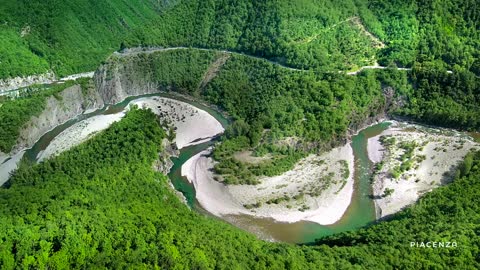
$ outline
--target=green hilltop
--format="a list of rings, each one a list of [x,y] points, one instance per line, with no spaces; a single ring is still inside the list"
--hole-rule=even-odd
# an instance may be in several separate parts
[[[0,59],[2,63],[0,78],[42,73],[50,69],[61,75],[94,70],[100,62],[113,52],[125,47],[144,46],[187,46],[233,50],[270,59],[293,67],[326,71],[337,70],[350,70],[377,62],[385,65],[411,66],[415,62],[436,61],[450,69],[457,65],[478,74],[480,69],[479,55],[478,6],[474,0],[450,1],[379,1],[357,0],[333,1],[329,0],[273,1],[236,1],[232,0],[144,1],[61,1],[55,0],[35,1],[8,1],[0,6]]]

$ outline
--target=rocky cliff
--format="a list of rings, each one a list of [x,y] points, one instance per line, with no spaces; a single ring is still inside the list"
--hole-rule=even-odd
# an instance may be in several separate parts
[[[112,56],[107,63],[99,67],[95,74],[94,79],[96,87],[105,104],[114,104],[120,102],[130,96],[136,96],[145,94],[156,93],[161,90],[151,77],[151,74],[145,70],[145,67],[139,68],[139,61],[142,61],[137,57],[120,57]]]
[[[38,75],[34,75],[22,77],[18,77],[7,79],[0,80],[0,94],[4,92],[29,86],[33,84],[44,84],[51,83],[56,80],[56,75],[52,72],[46,72],[48,73]]]
[[[180,152],[177,148],[175,142],[172,142],[165,138],[162,141],[162,147],[163,151],[158,154],[158,159],[154,162],[153,167],[154,170],[162,173],[166,175],[170,172],[170,170],[174,164],[173,163],[171,159],[172,156],[177,156],[181,153]]]
[[[22,129],[16,145],[10,154],[11,155],[25,148],[29,148],[44,134],[55,127],[69,120],[78,116],[86,111],[102,108],[104,106],[104,102],[95,89],[91,88],[82,91],[82,87],[79,85],[75,85],[65,89],[57,95],[52,96],[47,99],[45,108],[40,115],[31,118],[30,121],[25,124]]]
[[[101,65],[95,73],[91,84],[88,89],[84,89],[79,85],[75,85],[67,88],[58,94],[50,97],[47,99],[45,108],[40,115],[33,117],[23,126],[16,144],[12,151],[7,155],[4,153],[0,153],[0,161],[19,152],[21,149],[32,147],[35,142],[43,135],[50,130],[63,123],[84,113],[99,109],[108,104],[115,104],[130,96],[134,96],[159,92],[160,90],[156,83],[152,82],[151,73],[139,67],[142,63],[142,58],[137,56],[125,58],[112,56],[107,63]]]

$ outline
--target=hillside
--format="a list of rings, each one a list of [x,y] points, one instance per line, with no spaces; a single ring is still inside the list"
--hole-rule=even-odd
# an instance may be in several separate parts
[[[434,1],[430,4],[418,4],[414,1],[371,1],[367,0],[327,1],[239,1],[222,0],[210,1],[185,0],[181,1],[74,1],[36,1],[10,1],[0,7],[0,29],[3,38],[0,44],[0,60],[3,64],[0,74],[0,78],[4,78],[43,73],[48,70],[53,70],[59,75],[63,75],[93,70],[111,53],[124,47],[147,46],[188,46],[235,50],[277,61],[293,67],[326,71],[354,69],[364,65],[374,64],[376,60],[385,65],[392,64],[409,67],[416,61],[438,61],[449,67],[458,65],[479,74],[478,50],[479,44],[478,20],[479,9],[474,0],[454,1]]]
[[[468,156],[454,183],[434,191],[420,201],[418,205],[401,212],[390,221],[381,223],[365,229],[319,241],[316,246],[299,246],[264,242],[219,220],[209,218],[190,210],[175,197],[166,182],[166,178],[153,170],[151,165],[161,149],[159,145],[165,135],[152,112],[134,109],[121,121],[87,142],[50,160],[33,166],[24,163],[10,182],[10,188],[0,189],[0,200],[2,204],[0,223],[0,265],[2,269],[29,268],[68,269],[99,268],[129,268],[134,266],[140,269],[370,269],[414,268],[419,269],[475,269],[479,267],[478,255],[478,205],[475,201],[479,194],[480,154]],[[456,240],[459,248],[430,249],[410,247],[410,241],[448,241],[444,239]]]
[[[100,67],[95,79],[96,88],[88,91],[98,91],[105,103],[118,103],[129,95],[139,95],[171,90],[199,98],[217,106],[232,117],[233,125],[227,129],[223,144],[215,149],[215,158],[220,161],[216,171],[229,176],[225,179],[231,183],[247,182],[254,183],[255,176],[266,175],[276,175],[289,169],[306,153],[322,151],[346,141],[347,137],[363,126],[388,114],[413,119],[425,123],[474,131],[479,129],[478,121],[480,84],[470,72],[458,69],[451,75],[443,67],[416,64],[411,72],[388,70],[369,70],[354,76],[326,73],[317,73],[289,69],[261,59],[238,54],[226,53],[221,51],[180,48],[148,52],[132,52],[113,56]],[[6,101],[0,109],[0,116],[5,120],[0,125],[0,150],[7,153],[17,144],[23,144],[18,139],[20,133],[29,133],[24,125],[43,110],[48,96],[57,93],[73,83],[53,87],[48,91],[37,91],[22,98]],[[248,149],[261,156],[268,152],[275,155],[274,162],[267,166],[240,164],[233,159],[234,152]],[[82,84],[84,95],[88,90],[88,78],[77,82]],[[283,140],[291,140],[291,146],[281,145]]]
[[[0,42],[0,60],[2,64],[0,71],[0,78],[12,77],[42,73],[49,69],[54,70],[59,76],[87,71],[95,70],[98,65],[106,56],[119,49],[122,39],[136,27],[144,24],[157,17],[159,9],[168,9],[168,5],[160,6],[157,1],[90,1],[86,0],[76,1],[64,1],[50,0],[48,1],[4,1],[0,7],[0,30],[2,38]]]
[[[98,109],[113,112],[124,108],[104,105],[122,103],[127,97],[153,95],[162,91],[211,109],[226,119],[225,132],[210,142],[212,165],[208,170],[217,185],[231,186],[242,184],[256,190],[260,177],[273,177],[289,171],[304,157],[318,154],[351,141],[353,135],[378,119],[391,118],[450,128],[477,136],[480,129],[480,6],[476,0],[417,1],[385,0],[268,0],[264,1],[246,0],[63,0],[6,0],[0,6],[0,81],[53,71],[57,77],[95,70],[94,78],[25,87],[18,97],[0,96],[0,160],[3,164],[34,145],[41,136],[56,137],[55,133],[45,133],[69,121],[82,119]],[[168,127],[150,110],[133,107],[122,120],[66,152],[38,163],[29,161],[28,153],[0,192],[0,269],[480,269],[480,150],[474,148],[461,163],[449,167],[452,182],[421,195],[416,203],[385,219],[373,222],[358,230],[328,236],[304,245],[266,242],[219,219],[193,210],[179,200],[169,178],[154,168],[159,159],[171,158],[164,141],[175,138],[175,127]],[[422,248],[410,243],[448,242],[459,244],[454,248]],[[365,152],[365,171],[377,172],[384,162],[373,165]],[[366,186],[371,188],[373,178],[366,178]],[[274,202],[292,196],[286,192]],[[255,208],[254,202],[242,206]],[[36,157],[44,148],[33,151]]]
[[[480,45],[480,35],[479,28],[480,8],[477,1],[473,0],[447,1],[436,0],[432,1],[405,1],[398,0],[394,1],[367,1],[366,8],[361,13],[368,28],[387,45],[379,54],[379,62],[386,65],[393,62],[400,65],[411,66],[415,61],[420,62],[434,61],[451,69],[456,65],[470,70],[478,75],[480,62],[478,49]]]

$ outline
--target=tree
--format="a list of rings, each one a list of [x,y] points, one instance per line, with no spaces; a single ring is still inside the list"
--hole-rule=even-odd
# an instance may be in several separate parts
[[[392,195],[394,191],[394,189],[388,188],[387,187],[384,191],[383,195],[382,196],[383,198],[384,196],[384,198]]]

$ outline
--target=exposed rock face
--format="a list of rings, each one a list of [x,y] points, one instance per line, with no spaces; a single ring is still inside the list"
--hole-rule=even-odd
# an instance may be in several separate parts
[[[23,77],[19,77],[11,78],[3,80],[0,80],[0,93],[20,88],[26,87],[33,84],[44,84],[51,83],[56,80],[56,75],[52,72],[48,72],[43,74],[38,75],[34,75]]]
[[[169,173],[171,168],[172,168],[173,164],[172,160],[170,158],[173,156],[177,156],[179,155],[179,151],[176,146],[175,142],[171,142],[167,139],[165,138],[162,142],[162,147],[163,151],[160,152],[158,158],[153,165],[154,169],[159,172],[166,175]]]
[[[100,96],[97,92],[92,89],[85,93],[82,92],[82,88],[78,85],[74,85],[65,89],[56,96],[58,97],[52,96],[47,99],[45,108],[39,116],[33,117],[24,126],[21,131],[16,145],[10,154],[13,154],[24,148],[30,147],[44,134],[55,127],[69,120],[78,116],[87,110],[98,109],[103,107],[104,103]]]
[[[395,108],[394,100],[395,94],[395,89],[391,87],[386,87],[382,89],[383,99],[379,99],[375,102],[374,102],[370,108],[370,115],[365,118],[364,116],[354,117],[354,119],[351,123],[348,130],[348,137],[350,138],[361,130],[375,123],[381,122],[386,119],[390,111],[393,111]]]
[[[138,61],[143,60],[136,57],[129,57],[127,62],[120,58],[116,58],[112,56],[108,63],[101,66],[96,72],[94,78],[96,87],[100,95],[106,104],[114,104],[120,102],[130,96],[135,96],[159,92],[161,90],[157,84],[152,81],[151,74],[144,68],[138,68]]]
[[[146,63],[144,57],[135,55],[127,58],[113,56],[107,63],[101,66],[95,73],[83,73],[70,76],[64,79],[75,79],[81,77],[93,77],[88,89],[84,89],[79,85],[73,85],[54,95],[47,98],[45,109],[37,116],[33,117],[22,127],[16,144],[10,153],[0,153],[0,164],[17,154],[22,153],[25,148],[30,148],[47,132],[69,120],[104,107],[106,105],[119,103],[128,97],[160,92],[171,89],[166,86],[160,87],[152,78],[153,71],[148,69],[148,62]],[[36,83],[50,83],[56,80],[54,73],[48,73],[44,75],[32,76],[24,78],[16,78],[3,81],[0,80],[0,92],[16,89]],[[174,144],[165,139],[163,143],[163,150],[159,155],[158,160],[154,165],[154,169],[166,175],[174,164],[169,157],[176,156],[180,153]],[[179,194],[179,199],[183,196]]]
[[[152,78],[151,72],[139,67],[145,65],[145,59],[141,56],[130,56],[126,59],[122,57],[112,56],[107,63],[103,65],[95,72],[93,80],[94,85],[85,93],[79,85],[75,85],[64,90],[57,95],[57,97],[52,96],[47,99],[46,107],[40,115],[32,118],[22,129],[16,145],[8,155],[13,155],[22,149],[31,147],[41,136],[50,130],[59,125],[86,112],[90,112],[101,108],[105,105],[119,103],[128,97],[153,93],[169,89],[159,87]],[[0,92],[4,89],[14,89],[25,85],[29,85],[33,82],[43,83],[47,83],[55,80],[55,76],[52,72],[42,75],[15,79],[11,79],[7,81],[0,81]],[[83,77],[92,77],[91,73],[75,74],[72,78]],[[6,155],[0,152],[0,157]]]
[[[154,162],[153,167],[154,170],[166,175],[170,172],[170,170],[174,164],[170,157],[175,157],[179,155],[179,151],[176,146],[175,142],[172,142],[165,138],[162,141],[162,151],[158,153],[158,159]],[[169,181],[168,184],[172,191],[183,204],[188,205],[187,199],[180,191],[176,190],[171,181]]]

